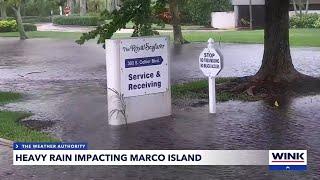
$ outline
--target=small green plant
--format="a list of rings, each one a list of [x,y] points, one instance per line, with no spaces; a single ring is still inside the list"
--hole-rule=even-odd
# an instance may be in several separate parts
[[[247,20],[243,18],[242,17],[240,21],[241,23],[241,24],[245,26],[249,26],[250,25],[250,21]]]
[[[127,121],[126,106],[126,104],[125,99],[123,94],[114,89],[110,88],[107,89],[111,91],[116,95],[116,97],[118,102],[116,102],[120,104],[120,108],[118,109],[114,109],[110,111],[110,118],[115,114],[116,114],[117,118],[120,113],[123,117],[125,121],[126,127],[128,123]]]

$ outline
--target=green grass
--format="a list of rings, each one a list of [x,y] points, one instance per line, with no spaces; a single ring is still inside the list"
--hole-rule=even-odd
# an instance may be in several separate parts
[[[0,111],[0,137],[6,139],[13,140],[11,141],[28,142],[54,142],[59,141],[56,139],[51,137],[46,133],[33,130],[30,129],[24,126],[20,123],[21,120],[30,116],[32,115],[30,113],[22,112],[21,112]],[[22,97],[22,95],[18,93],[10,92],[0,92],[0,105],[11,102],[16,101]]]
[[[16,101],[22,97],[23,96],[19,93],[11,92],[0,92],[0,105],[1,105],[15,101]]]
[[[229,43],[263,43],[263,34],[264,34],[263,30],[255,30],[251,31],[249,30],[245,30],[239,31],[232,30],[228,31],[219,31],[221,32],[216,31],[208,32],[209,31],[202,32],[196,31],[198,32],[183,32],[184,36],[188,41],[193,42],[206,42],[210,38],[214,38],[217,43],[219,41]],[[309,46],[320,47],[320,29],[290,29],[290,44],[293,46]],[[65,39],[69,39],[74,40],[78,39],[82,34],[78,32],[41,32],[26,32],[30,38],[42,38]],[[0,37],[18,37],[18,32],[10,32],[8,33],[0,33]],[[118,33],[114,35],[114,38],[125,37],[130,37],[130,34],[120,34]],[[172,33],[160,33],[163,35],[170,35],[172,38]]]
[[[218,41],[230,43],[263,43],[264,41],[264,31],[262,30],[256,30],[250,31],[247,30],[243,31],[233,31],[211,32],[200,32],[202,33],[194,32],[188,32],[184,33],[185,38],[189,41],[192,42],[203,42],[207,41],[210,37],[215,39],[215,41]],[[290,45],[295,46],[314,46],[319,47],[320,45],[320,29],[290,29]]]
[[[19,121],[31,115],[30,113],[18,112],[0,111],[0,137],[14,141],[21,142],[55,142],[59,141],[51,137],[46,133],[41,132],[33,130],[30,129],[26,127],[19,123]]]
[[[263,31],[261,30],[255,30],[251,31],[226,31],[216,32],[218,31],[212,32],[187,32],[183,34],[186,39],[187,40],[191,42],[205,42],[210,38],[214,38],[216,42],[221,41],[221,42],[236,43],[263,43]]]
[[[30,38],[43,38],[60,39],[75,40],[79,39],[82,34],[83,33],[77,32],[63,32],[45,31],[33,31],[31,32],[26,32],[27,36]],[[3,33],[0,33],[0,37],[19,37],[19,36],[18,32],[7,32]],[[113,36],[115,38],[127,37],[130,37],[130,34],[122,33],[118,33]]]
[[[34,31],[30,32],[27,32],[28,37],[31,38],[45,38],[62,39],[70,39],[74,40],[78,39],[81,35],[83,33],[75,32],[63,32],[45,31]],[[3,33],[0,33],[0,37],[19,37],[19,33],[17,32],[7,32]]]
[[[208,99],[208,81],[206,80],[200,80],[198,81],[190,82],[186,83],[173,85],[171,88],[172,93],[172,97],[178,99]],[[238,94],[233,93],[229,92],[222,92],[218,91],[216,96],[217,100],[218,101],[222,102],[232,100],[251,101],[255,101],[256,99],[244,93]],[[216,79],[216,83],[217,85],[229,82],[235,79],[233,78],[218,78]]]

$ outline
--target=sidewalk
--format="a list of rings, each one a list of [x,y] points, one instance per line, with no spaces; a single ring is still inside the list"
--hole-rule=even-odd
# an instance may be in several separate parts
[[[66,32],[88,32],[94,29],[94,27],[82,26],[71,26],[65,25],[63,26],[59,25],[55,25],[52,23],[38,23],[40,24],[36,24],[38,31],[47,31]],[[184,32],[213,32],[213,31],[217,32],[226,31],[231,31],[229,30],[222,30],[204,29],[200,29],[198,30],[181,30]],[[132,33],[133,31],[133,29],[122,29],[116,32],[117,33]],[[172,32],[172,30],[156,30],[159,32],[168,33],[168,32]]]
[[[0,179],[2,179],[3,175],[10,174],[10,170],[13,168],[11,167],[12,161],[12,148],[0,144]]]

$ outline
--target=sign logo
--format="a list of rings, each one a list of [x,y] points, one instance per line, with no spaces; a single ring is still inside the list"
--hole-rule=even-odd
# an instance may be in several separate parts
[[[302,171],[307,170],[307,150],[270,150],[269,153],[269,170],[295,170]]]

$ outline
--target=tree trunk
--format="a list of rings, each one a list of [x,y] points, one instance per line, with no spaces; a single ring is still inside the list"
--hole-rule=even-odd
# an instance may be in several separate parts
[[[293,5],[295,14],[296,16],[298,14],[297,10],[297,6],[295,0],[291,0],[293,1]]]
[[[116,4],[115,0],[107,0],[107,9],[109,13],[112,13],[116,8]]]
[[[87,1],[86,3],[87,0],[80,0],[80,16],[82,16],[86,15],[86,5]]]
[[[73,0],[67,0],[67,6],[70,7],[71,11],[70,11],[69,15],[73,13],[74,5]]]
[[[302,0],[299,0],[299,5],[298,3],[300,16],[302,16],[302,12],[303,6]]]
[[[261,67],[257,74],[255,75],[254,79],[258,81],[286,82],[292,82],[299,78],[301,74],[293,67],[290,51],[289,40],[289,0],[266,0],[265,6],[266,10],[265,18],[264,41],[264,53]]]
[[[309,6],[309,2],[310,4],[309,0],[307,0],[306,3],[306,12],[304,13],[308,14]]]
[[[253,27],[253,21],[252,8],[252,0],[249,0],[249,9],[250,23],[250,28],[252,31]]]
[[[22,19],[20,12],[20,6],[16,8],[12,7],[12,9],[14,12],[17,24],[18,31],[20,35],[20,39],[23,40],[28,39],[27,35],[26,34],[23,26]]]
[[[0,5],[1,17],[2,19],[6,19],[7,18],[6,7],[4,0],[0,0]]]
[[[182,44],[186,42],[183,37],[181,29],[180,18],[178,3],[178,0],[170,0],[169,6],[171,15],[172,15],[172,22],[173,30],[174,40],[174,44]]]

